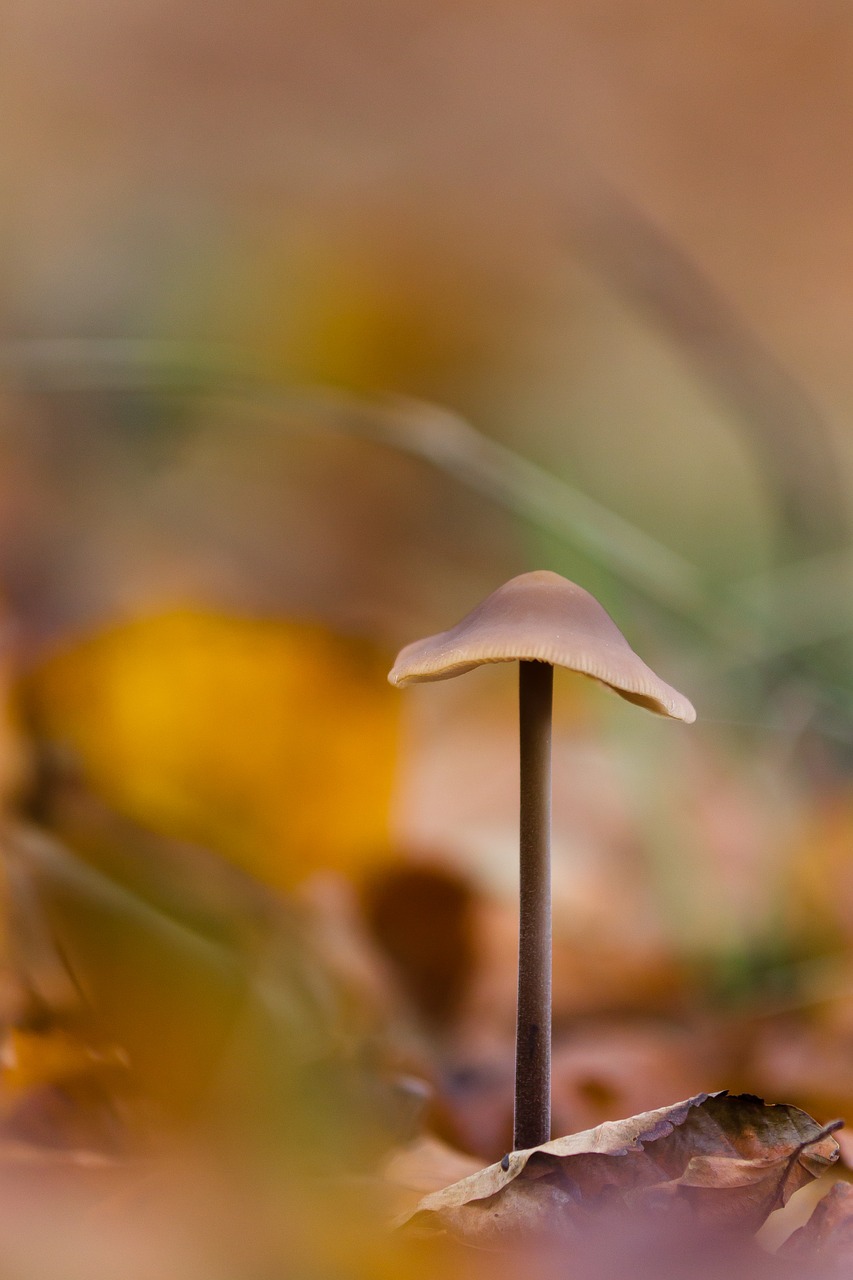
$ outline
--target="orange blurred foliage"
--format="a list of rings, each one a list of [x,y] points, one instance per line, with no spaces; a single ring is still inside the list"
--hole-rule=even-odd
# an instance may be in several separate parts
[[[354,873],[388,853],[387,819],[395,760],[398,699],[385,681],[385,658],[367,645],[346,640],[312,624],[228,617],[186,609],[119,625],[56,654],[35,672],[26,690],[41,734],[76,757],[90,786],[119,811],[159,833],[205,844],[274,888],[288,888],[320,868]]]

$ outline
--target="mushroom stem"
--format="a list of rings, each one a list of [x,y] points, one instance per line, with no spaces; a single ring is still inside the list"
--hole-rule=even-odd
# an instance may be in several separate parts
[[[514,1137],[514,1150],[541,1145],[550,1140],[551,978],[551,893],[550,874],[552,666],[546,662],[521,660],[519,664],[520,754],[520,918]]]

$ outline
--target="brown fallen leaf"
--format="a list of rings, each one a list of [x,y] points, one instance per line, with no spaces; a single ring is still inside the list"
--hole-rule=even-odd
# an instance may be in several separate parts
[[[449,1146],[440,1140],[429,1135],[423,1135],[404,1147],[396,1149],[386,1161],[383,1172],[384,1179],[394,1185],[417,1191],[438,1191],[447,1185],[447,1176],[467,1178],[480,1172],[476,1159]]]
[[[455,1149],[431,1135],[423,1135],[405,1146],[393,1151],[383,1166],[382,1177],[392,1190],[395,1207],[393,1212],[398,1216],[415,1211],[424,1193],[437,1191],[446,1186],[449,1179],[464,1179],[480,1171],[477,1159]]]
[[[524,1235],[573,1234],[598,1211],[612,1212],[620,1203],[629,1211],[646,1214],[668,1208],[687,1212],[704,1227],[724,1227],[728,1231],[756,1231],[768,1214],[838,1159],[838,1143],[803,1111],[788,1105],[768,1105],[752,1095],[729,1096],[726,1092],[712,1095],[700,1094],[683,1102],[552,1141],[538,1148],[510,1153],[500,1162],[424,1198],[404,1221],[421,1230],[443,1231],[471,1243],[490,1247]]]
[[[808,1222],[791,1236],[782,1247],[780,1253],[795,1260],[820,1264],[841,1265],[846,1263],[847,1275],[853,1259],[853,1185],[840,1181],[835,1183],[831,1189],[818,1204]]]

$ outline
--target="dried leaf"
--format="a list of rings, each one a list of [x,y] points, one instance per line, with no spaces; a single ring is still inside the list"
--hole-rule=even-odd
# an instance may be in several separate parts
[[[840,1262],[846,1258],[848,1268],[853,1260],[853,1187],[848,1183],[836,1182],[826,1196],[820,1201],[808,1222],[793,1234],[783,1246],[780,1252],[795,1259],[815,1263]]]
[[[364,889],[364,908],[370,930],[392,964],[395,973],[415,1009],[431,1029],[445,1029],[458,1014],[475,965],[474,917],[476,904],[472,885],[463,877],[435,863],[389,868],[369,880]]]
[[[396,1150],[389,1158],[384,1169],[385,1179],[395,1185],[422,1192],[437,1191],[446,1186],[448,1176],[467,1178],[481,1172],[475,1158],[456,1150],[438,1139],[425,1134],[404,1148]]]
[[[435,1192],[446,1186],[449,1179],[464,1179],[479,1172],[479,1163],[475,1158],[453,1148],[435,1137],[423,1135],[406,1146],[394,1151],[385,1163],[383,1170],[383,1178],[393,1190],[396,1214],[413,1213],[425,1192]]]
[[[491,1245],[519,1235],[572,1233],[597,1210],[612,1212],[620,1202],[630,1211],[648,1212],[672,1206],[687,1210],[705,1226],[721,1226],[729,1230],[756,1230],[770,1213],[838,1158],[838,1144],[805,1113],[787,1105],[767,1105],[757,1097],[701,1094],[683,1102],[552,1141],[535,1149],[513,1152],[498,1163],[425,1198],[408,1221],[420,1228],[446,1231],[471,1243]]]

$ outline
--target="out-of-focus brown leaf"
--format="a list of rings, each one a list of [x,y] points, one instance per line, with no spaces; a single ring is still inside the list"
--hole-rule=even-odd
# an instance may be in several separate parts
[[[118,810],[157,831],[214,848],[273,887],[288,887],[319,868],[355,871],[388,851],[387,825],[399,701],[386,683],[386,656],[312,625],[236,618],[185,609],[112,628],[52,657],[33,674],[24,693],[37,727],[47,740],[68,750],[80,761],[88,783]]]
[[[556,1140],[531,1150],[513,1152],[498,1163],[425,1198],[408,1221],[420,1228],[445,1231],[473,1243],[492,1245],[524,1235],[572,1234],[598,1210],[612,1212],[621,1201],[627,1211],[653,1211],[675,1206],[688,1210],[697,1222],[734,1231],[755,1231],[771,1212],[838,1158],[838,1144],[813,1120],[798,1108],[767,1104],[751,1095],[701,1094],[683,1102]]]
[[[390,959],[406,993],[425,1022],[435,1029],[444,1029],[457,1014],[475,963],[473,930],[475,903],[473,886],[463,877],[439,865],[422,865],[388,869],[371,878],[365,889],[364,901],[368,924],[374,936]]]
[[[849,1114],[853,1105],[853,1083],[850,1070],[851,1053],[853,1049],[853,1001],[851,997],[853,978],[849,965],[837,966],[827,965],[827,988],[823,1000],[819,991],[804,1000],[806,1007],[790,1011],[777,1018],[765,1019],[749,1030],[749,1078],[756,1081],[763,1091],[795,1099],[797,1103],[823,1114]]]
[[[552,1097],[553,1129],[562,1133],[590,1128],[603,1121],[655,1109],[666,1104],[667,1098],[688,1096],[710,1078],[726,1077],[725,1036],[718,1024],[696,1018],[679,1024],[676,1020],[608,1017],[591,1020],[565,1029],[562,1036],[555,1036],[552,1067]]]
[[[454,1181],[464,1179],[476,1174],[480,1168],[479,1160],[455,1149],[439,1139],[429,1135],[423,1135],[406,1146],[393,1152],[384,1165],[383,1178],[394,1190],[394,1206],[397,1214],[413,1213],[424,1193],[439,1191]]]
[[[853,1185],[837,1181],[827,1194],[818,1204],[808,1222],[791,1236],[782,1247],[781,1253],[797,1260],[823,1267],[830,1266],[829,1275],[835,1274],[833,1264],[847,1263],[845,1273],[849,1275],[853,1259]]]
[[[384,1177],[392,1184],[421,1192],[439,1191],[448,1185],[448,1177],[467,1178],[480,1172],[479,1163],[475,1158],[452,1148],[438,1139],[427,1135],[419,1138],[409,1145],[394,1152],[385,1164]]]

